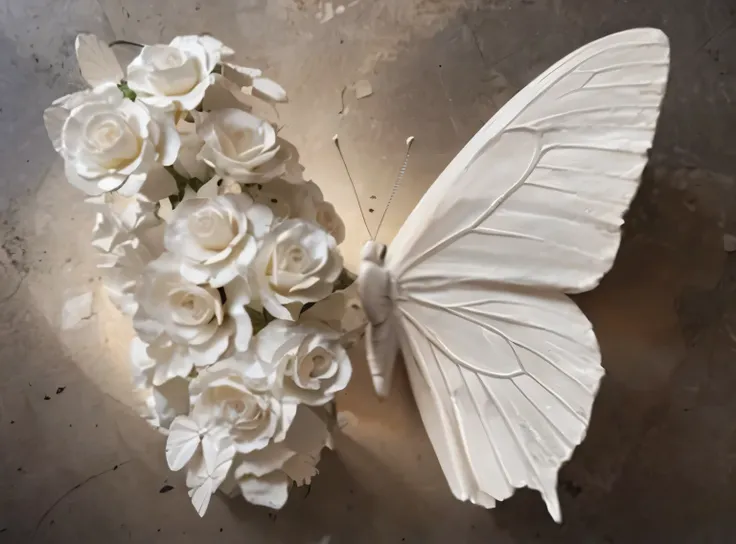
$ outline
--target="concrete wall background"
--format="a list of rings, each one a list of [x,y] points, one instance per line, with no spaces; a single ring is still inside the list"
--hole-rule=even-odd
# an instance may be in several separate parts
[[[736,130],[736,5],[730,0],[362,0],[323,24],[325,3],[314,0],[166,1],[128,0],[3,0],[0,4],[0,235],[0,542],[250,542],[254,543],[443,542],[719,543],[736,541],[736,319],[736,256],[723,251],[723,234],[736,234],[735,150]],[[588,436],[559,477],[565,525],[554,525],[536,493],[522,491],[491,512],[452,499],[422,428],[404,379],[399,380],[390,399],[380,404],[373,396],[358,352],[355,378],[339,405],[357,418],[338,439],[338,453],[326,455],[308,498],[298,490],[278,516],[240,502],[216,498],[203,521],[191,509],[181,475],[167,472],[162,441],[130,409],[123,329],[97,294],[95,314],[76,331],[59,332],[60,307],[68,294],[100,286],[88,246],[93,214],[65,181],[41,123],[41,110],[55,98],[81,85],[74,69],[73,38],[79,32],[159,43],[182,33],[212,32],[235,48],[242,63],[260,67],[289,90],[291,102],[279,111],[286,135],[299,146],[308,171],[349,222],[345,253],[353,263],[366,234],[330,139],[338,131],[365,208],[375,194],[375,226],[400,164],[406,136],[417,136],[406,180],[387,218],[384,236],[388,239],[446,163],[498,107],[546,67],[585,42],[614,31],[646,25],[661,27],[671,37],[673,73],[650,166],[626,222],[624,240],[615,268],[597,290],[576,299],[596,327],[607,370]],[[374,96],[358,101],[347,91],[342,115],[341,90],[360,78],[372,82]],[[164,482],[175,490],[160,495]]]

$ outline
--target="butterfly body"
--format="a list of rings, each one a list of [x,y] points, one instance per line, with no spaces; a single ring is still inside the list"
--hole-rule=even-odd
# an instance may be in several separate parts
[[[395,300],[397,295],[395,282],[385,264],[386,245],[368,241],[363,248],[358,280],[358,291],[362,306],[368,322],[367,334],[370,335],[369,343],[379,342],[384,348],[385,357],[380,362],[370,356],[368,362],[376,392],[381,396],[386,396],[389,392],[394,363],[398,348],[398,339],[396,327]]]
[[[366,333],[367,359],[377,394],[388,395],[396,357],[400,348],[417,406],[453,495],[489,508],[512,495],[516,487],[539,489],[554,520],[562,520],[556,489],[558,471],[584,437],[603,372],[599,347],[591,323],[566,294],[592,290],[612,265],[619,246],[622,217],[637,189],[653,138],[668,75],[669,47],[665,34],[655,29],[636,29],[601,38],[561,60],[516,95],[470,140],[425,194],[387,249],[371,242],[363,250],[358,289],[368,321]]]

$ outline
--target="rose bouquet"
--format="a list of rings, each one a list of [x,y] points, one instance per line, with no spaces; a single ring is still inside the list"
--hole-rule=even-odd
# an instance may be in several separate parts
[[[63,158],[67,180],[88,195],[97,212],[92,244],[100,252],[106,290],[115,306],[131,319],[135,333],[130,352],[134,386],[143,396],[148,421],[167,435],[166,458],[172,470],[186,469],[190,497],[199,514],[203,515],[215,490],[241,494],[250,502],[275,508],[285,505],[291,485],[309,483],[323,447],[330,445],[330,425],[334,395],[345,388],[351,376],[351,364],[341,341],[346,288],[353,280],[344,269],[338,247],[344,237],[344,225],[315,183],[304,181],[295,150],[256,109],[287,100],[283,89],[256,69],[230,63],[233,51],[210,36],[180,36],[167,45],[144,46],[124,70],[110,47],[92,35],[79,35],[76,44],[79,66],[90,88],[58,99],[43,115],[54,148]]]

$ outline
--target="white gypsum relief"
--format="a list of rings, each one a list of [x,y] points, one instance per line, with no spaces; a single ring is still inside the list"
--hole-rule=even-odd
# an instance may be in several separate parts
[[[272,123],[252,113],[258,100],[274,105],[287,100],[285,90],[259,70],[231,63],[234,51],[212,36],[179,36],[167,44],[138,45],[120,41],[119,47],[138,47],[138,54],[127,67],[121,66],[112,48],[93,35],[81,34],[75,42],[79,68],[89,88],[57,100],[43,115],[52,145],[63,158],[68,181],[87,195],[97,214],[91,242],[99,254],[104,287],[115,308],[130,320],[135,335],[129,349],[132,386],[143,400],[142,417],[167,437],[166,457],[171,470],[186,470],[190,498],[199,515],[204,515],[216,490],[271,508],[282,508],[293,485],[306,485],[315,476],[322,449],[330,446],[335,396],[347,386],[353,370],[341,340],[347,297],[342,294],[353,278],[343,270],[338,244],[344,239],[344,224],[315,182],[304,180],[295,147],[277,133]]]
[[[367,354],[375,387],[380,396],[388,393],[397,349],[401,349],[416,402],[453,495],[489,508],[524,486],[539,490],[553,519],[562,521],[556,489],[557,473],[584,437],[603,371],[600,352],[591,324],[567,295],[593,289],[613,263],[619,245],[622,217],[637,189],[652,141],[668,76],[669,48],[666,36],[656,29],[636,29],[608,36],[579,49],[550,68],[508,102],[467,144],[425,194],[387,249],[372,242],[364,249],[358,287],[368,319]]]

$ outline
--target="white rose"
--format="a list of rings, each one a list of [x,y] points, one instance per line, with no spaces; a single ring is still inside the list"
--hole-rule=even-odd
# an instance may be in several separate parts
[[[77,35],[75,42],[75,49],[78,65],[82,76],[92,88],[105,83],[119,83],[124,77],[123,70],[111,48],[96,36],[91,34],[82,33]]]
[[[233,54],[231,50],[215,39],[207,36],[181,36],[176,38],[168,45],[145,46],[128,67],[127,80],[129,88],[136,92],[137,99],[153,107],[164,109],[193,110],[202,102],[207,88],[216,81],[216,76],[212,73],[224,54]]]
[[[305,184],[309,195],[312,207],[314,211],[314,220],[325,230],[335,238],[337,244],[341,244],[345,238],[345,226],[341,218],[337,213],[333,205],[329,202],[325,201],[321,191],[315,183],[311,181]]]
[[[133,323],[144,341],[150,341],[165,333],[175,342],[192,345],[202,345],[212,340],[217,334],[225,319],[225,315],[219,292],[215,289],[207,286],[199,286],[181,277],[177,261],[169,254],[165,254],[147,266],[140,280],[136,293],[136,300],[139,304],[140,308]]]
[[[265,184],[251,184],[244,187],[245,192],[251,196],[255,202],[267,206],[272,210],[275,224],[286,219],[304,219],[310,221],[316,221],[316,210],[311,199],[307,184],[295,184],[279,178],[270,181]]]
[[[102,84],[95,89],[74,94],[56,101],[52,107],[46,110],[44,117],[49,136],[55,148],[65,160],[65,170],[68,182],[92,196],[106,192],[117,191],[124,196],[131,196],[141,191],[150,171],[155,164],[171,165],[176,159],[180,146],[180,140],[172,119],[162,114],[155,115],[144,105],[125,98],[115,84]]]
[[[178,471],[188,465],[186,481],[192,502],[199,515],[204,516],[212,496],[226,478],[237,451],[228,436],[227,430],[219,426],[205,414],[193,412],[189,415],[180,415],[173,420],[169,428],[166,446],[166,459],[171,470]]]
[[[259,359],[272,366],[278,374],[283,399],[288,402],[298,402],[313,406],[323,405],[333,400],[336,393],[342,390],[347,386],[352,374],[352,367],[347,353],[340,343],[340,335],[328,327],[316,322],[295,323],[290,321],[274,320],[255,336],[254,348]]]
[[[158,363],[147,354],[147,345],[136,336],[131,342],[130,351],[130,358],[134,388],[135,391],[144,395],[144,403],[146,411],[143,415],[154,428],[168,429],[174,418],[189,413],[189,400],[188,381],[181,378],[173,379],[157,386],[154,381]]]
[[[270,394],[255,391],[246,373],[247,369],[244,364],[233,359],[229,359],[220,362],[207,369],[191,382],[190,387],[191,400],[193,407],[191,416],[200,421],[207,421],[210,426],[221,428],[229,437],[238,452],[248,453],[265,448],[271,441],[278,442],[283,441],[296,413],[297,405],[293,403],[284,403]]]
[[[345,239],[345,225],[332,204],[325,201],[322,192],[314,182],[292,183],[283,179],[275,179],[266,184],[255,184],[249,185],[245,188],[246,192],[252,196],[256,202],[267,206],[273,211],[275,222],[287,219],[302,219],[315,222],[335,238],[338,245]]]
[[[260,250],[251,268],[255,282],[258,287],[261,302],[271,315],[280,319],[295,319],[304,304],[320,300],[328,296],[332,291],[334,283],[341,273],[343,261],[334,238],[315,224],[301,220],[286,220],[276,226],[264,239]]]
[[[322,408],[319,415],[314,409],[301,406],[284,441],[271,444],[264,449],[236,457],[232,474],[234,487],[239,490],[244,498],[251,503],[279,510],[286,502],[289,490],[293,484],[300,486],[309,484],[312,477],[318,473],[316,466],[321,456],[321,451],[330,441],[330,434],[325,420],[327,415]]]
[[[284,155],[279,153],[280,148],[277,144],[276,132],[271,124],[240,109],[222,109],[207,113],[196,113],[195,118],[197,134],[205,142],[197,157],[214,169],[216,174],[228,183],[264,183],[279,176],[285,172]]]
[[[212,176],[211,171],[208,165],[198,159],[197,156],[202,148],[204,141],[196,134],[196,126],[194,122],[187,121],[186,119],[180,119],[177,124],[177,129],[181,139],[181,148],[177,160],[174,165],[177,172],[188,178],[197,178],[203,181],[210,179]]]
[[[267,207],[253,203],[252,199],[244,194],[232,194],[208,198],[193,198],[183,201],[174,211],[165,233],[165,248],[182,259],[180,271],[183,277],[195,283],[209,282],[212,287],[222,287],[237,277],[246,275],[248,267],[256,256],[259,242],[267,233],[272,221],[272,213]]]
[[[135,199],[119,213],[114,210],[109,193],[87,199],[87,202],[94,204],[98,210],[92,235],[92,246],[96,248],[100,254],[98,268],[104,270],[103,285],[111,301],[123,314],[132,317],[138,309],[134,296],[137,283],[146,266],[157,252],[156,233],[159,222],[152,213],[152,203]]]

